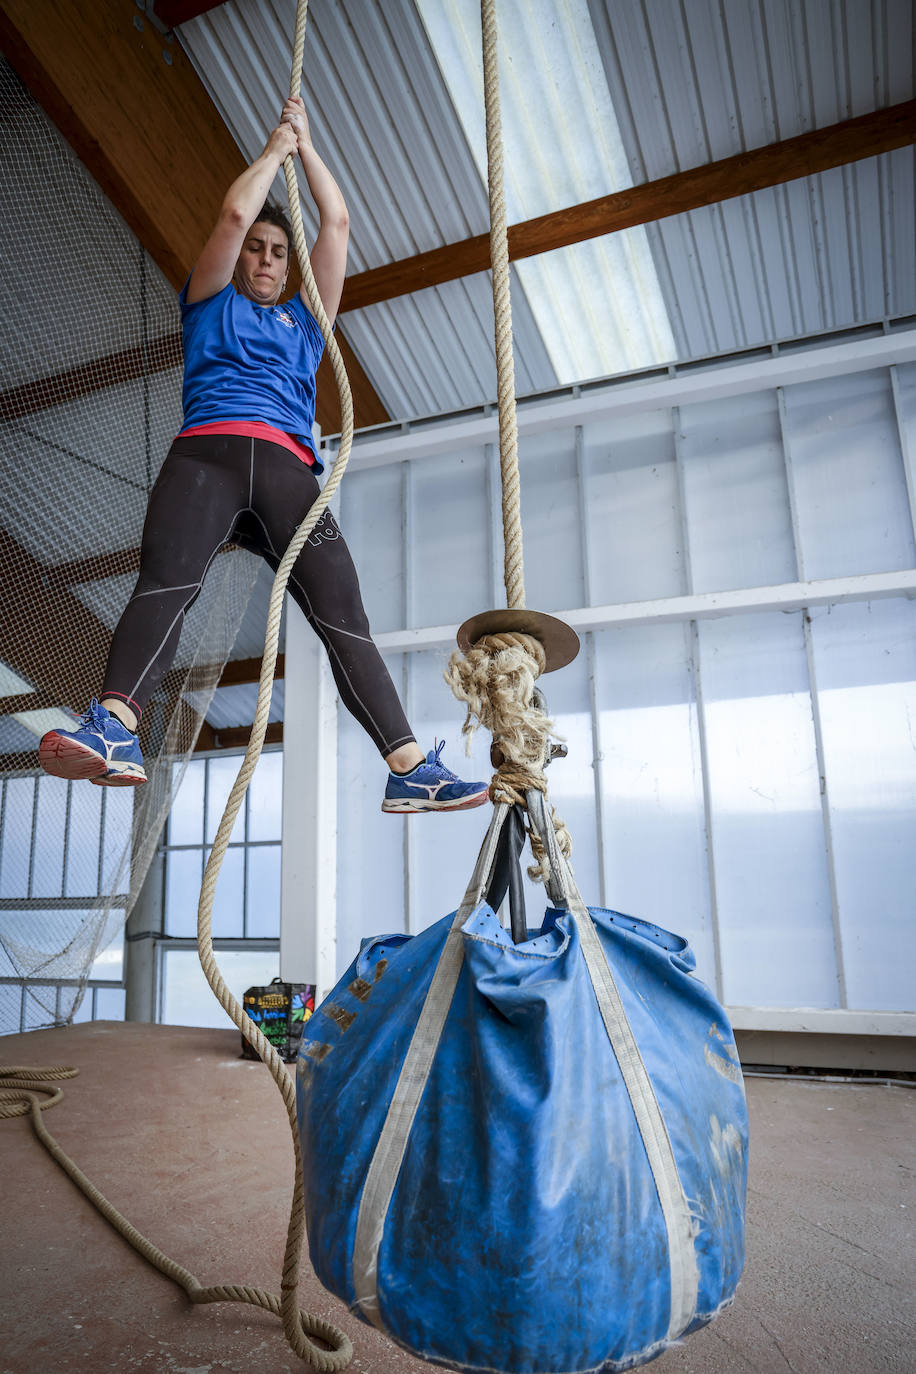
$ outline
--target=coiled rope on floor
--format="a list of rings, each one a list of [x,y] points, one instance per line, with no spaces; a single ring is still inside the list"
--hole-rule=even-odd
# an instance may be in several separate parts
[[[349,460],[354,428],[352,397],[345,366],[314,281],[303,227],[294,157],[289,154],[284,163],[294,243],[310,307],[322,330],[340,396],[341,436],[337,456],[322,492],[293,536],[277,570],[270,595],[255,717],[245,756],[226,805],[206,868],[198,907],[198,950],[202,968],[217,1000],[268,1067],[286,1105],[294,1146],[295,1178],[279,1297],[264,1290],[236,1285],[204,1286],[187,1270],[154,1246],[109,1202],[54,1140],[42,1121],[41,1113],[61,1100],[62,1089],[48,1086],[52,1081],[75,1077],[78,1069],[0,1066],[0,1118],[29,1114],[39,1140],[91,1202],[132,1247],[159,1270],[183,1288],[193,1303],[238,1302],[257,1306],[280,1317],[287,1340],[296,1355],[324,1374],[346,1368],[352,1357],[352,1345],[346,1334],[332,1323],[299,1309],[297,1296],[302,1246],[305,1232],[304,1189],[301,1166],[294,1080],[282,1060],[228,989],[216,962],[212,941],[212,911],[217,880],[235,820],[262,750],[269,715],[284,595],[295,561],[337,490]],[[300,95],[308,0],[298,0],[290,80],[290,97]],[[43,1100],[39,1093],[53,1094]]]
[[[490,785],[490,799],[525,806],[525,794],[532,789],[547,793],[544,768],[554,724],[534,699],[534,684],[545,668],[545,651],[538,638],[513,630],[482,636],[469,650],[453,652],[445,676],[456,697],[468,706],[462,731],[469,739],[480,725],[489,730],[503,756]],[[498,65],[498,33],[494,0],[481,0],[481,17],[490,218],[490,244],[497,381],[505,591],[509,610],[526,608],[521,514],[507,221],[504,190],[502,133]],[[546,881],[550,872],[546,851],[530,826],[529,838],[536,863],[528,872],[531,877]],[[569,859],[572,841],[563,821],[552,808],[553,822],[561,852]]]
[[[240,1285],[202,1286],[193,1274],[161,1251],[137,1230],[103,1195],[65,1152],[46,1128],[41,1113],[62,1101],[63,1089],[53,1085],[53,1080],[69,1079],[78,1075],[79,1070],[71,1067],[40,1068],[2,1065],[0,1069],[0,1119],[30,1114],[33,1128],[40,1141],[59,1165],[102,1215],[140,1255],[167,1277],[182,1287],[192,1303],[240,1302],[256,1306],[281,1316],[281,1299],[263,1290]],[[332,1345],[337,1344],[340,1333],[331,1323],[300,1310],[299,1317],[303,1331]],[[320,1365],[315,1366],[327,1369],[343,1368],[342,1363]],[[51,1094],[42,1099],[40,1093]]]

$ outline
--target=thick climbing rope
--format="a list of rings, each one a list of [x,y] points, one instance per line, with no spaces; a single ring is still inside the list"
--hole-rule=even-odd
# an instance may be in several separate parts
[[[44,1125],[41,1113],[62,1101],[63,1089],[53,1085],[53,1080],[71,1079],[80,1071],[73,1067],[45,1068],[1,1065],[0,1070],[0,1119],[30,1114],[36,1135],[55,1160],[87,1198],[134,1249],[162,1273],[182,1287],[192,1303],[241,1302],[257,1306],[280,1316],[281,1302],[275,1295],[246,1286],[222,1285],[203,1287],[189,1271],[168,1257],[137,1230],[102,1194],[59,1145]],[[335,1344],[339,1333],[330,1323],[301,1311],[299,1315],[304,1330],[324,1341]],[[51,1094],[42,1100],[40,1093]]]
[[[298,1132],[295,1083],[284,1062],[228,990],[214,957],[211,929],[216,884],[233,826],[262,749],[269,715],[284,596],[291,571],[302,548],[338,488],[348,461],[353,437],[353,403],[345,367],[314,281],[303,227],[294,159],[290,154],[284,162],[294,242],[309,303],[323,333],[339,391],[342,420],[339,452],[323,490],[293,537],[278,567],[270,596],[256,710],[248,748],[223,814],[206,868],[198,907],[198,949],[202,968],[218,1001],[270,1070],[287,1108],[294,1148],[295,1180],[279,1296],[246,1286],[202,1286],[190,1272],[161,1252],[110,1204],[55,1141],[41,1120],[41,1113],[63,1097],[59,1087],[44,1101],[37,1094],[52,1092],[46,1083],[75,1076],[78,1069],[0,1066],[0,1118],[28,1114],[40,1141],[99,1211],[142,1256],[185,1290],[192,1303],[239,1302],[258,1306],[280,1317],[288,1342],[297,1355],[323,1374],[346,1368],[352,1357],[352,1345],[345,1333],[325,1319],[303,1312],[298,1305],[297,1293],[305,1222],[304,1191]],[[289,96],[299,96],[308,0],[298,0]]]
[[[513,631],[483,636],[466,653],[454,652],[445,677],[457,698],[467,704],[467,714],[461,730],[469,739],[480,725],[490,731],[503,758],[490,785],[490,799],[525,806],[528,790],[547,791],[544,768],[554,724],[534,700],[534,683],[547,666],[543,647],[534,636]],[[507,223],[504,192],[503,151],[498,68],[498,33],[494,0],[481,0],[481,15],[490,219],[490,243],[497,380],[505,590],[509,610],[525,609],[525,594]],[[529,839],[536,862],[528,876],[546,881],[550,873],[548,857],[535,831],[529,826]],[[559,848],[568,859],[572,843],[563,821],[552,811]]]
[[[293,236],[303,281],[313,314],[321,327],[339,391],[342,418],[340,443],[335,463],[319,498],[295,533],[279,565],[271,591],[256,710],[245,758],[229,796],[205,871],[198,909],[198,951],[203,971],[218,1001],[268,1066],[286,1105],[294,1147],[295,1177],[281,1284],[280,1312],[287,1341],[298,1356],[323,1372],[345,1368],[352,1356],[352,1346],[346,1334],[326,1323],[316,1331],[317,1318],[310,1318],[308,1329],[298,1306],[297,1291],[305,1222],[304,1190],[297,1120],[295,1083],[279,1056],[228,990],[214,957],[211,932],[213,900],[219,873],[236,818],[262,750],[269,715],[283,601],[291,571],[305,543],[335,493],[348,463],[353,434],[353,402],[344,364],[315,284],[303,228],[294,159],[290,154],[284,162]],[[298,0],[290,83],[290,97],[299,96],[308,0]],[[309,1340],[309,1331],[321,1337],[335,1348],[324,1351]]]
[[[269,601],[265,641],[254,721],[245,757],[228,799],[206,868],[198,907],[198,950],[202,968],[218,1001],[267,1064],[283,1098],[289,1118],[294,1150],[295,1176],[282,1277],[279,1310],[287,1340],[296,1354],[322,1372],[345,1368],[352,1356],[352,1346],[346,1334],[317,1318],[303,1319],[296,1299],[305,1226],[304,1190],[298,1131],[295,1084],[282,1060],[227,988],[214,957],[211,928],[216,885],[233,826],[262,749],[268,721],[284,597],[291,572],[303,546],[337,490],[349,458],[353,434],[353,404],[345,367],[314,281],[303,226],[294,158],[291,154],[284,161],[293,237],[303,281],[312,311],[321,328],[338,387],[342,417],[340,445],[335,463],[318,499],[294,535],[278,567]],[[298,0],[290,83],[290,98],[299,96],[308,0]],[[314,1333],[334,1347],[330,1351],[317,1347],[308,1336]]]
[[[490,240],[499,427],[499,443],[504,543],[504,577],[508,608],[515,609],[525,608],[525,596],[518,446],[507,221],[504,195],[503,150],[498,64],[498,33],[495,12],[495,0],[482,0],[481,9],[490,227]]]

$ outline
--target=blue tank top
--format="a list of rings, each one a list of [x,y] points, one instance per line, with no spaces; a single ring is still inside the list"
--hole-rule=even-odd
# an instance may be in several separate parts
[[[187,281],[179,294],[184,347],[183,428],[219,421],[244,420],[261,421],[293,435],[316,454],[315,472],[322,470],[312,432],[315,410],[315,373],[325,345],[319,326],[298,295],[282,305],[263,308],[236,291],[230,283],[220,293],[199,302],[187,303]]]

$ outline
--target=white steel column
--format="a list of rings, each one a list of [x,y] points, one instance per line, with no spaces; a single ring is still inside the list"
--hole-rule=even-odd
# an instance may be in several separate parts
[[[696,712],[704,812],[704,829],[706,838],[707,868],[716,996],[724,1002],[724,988],[715,855],[713,815],[701,658],[701,650],[698,620],[692,618],[685,626],[685,644],[690,678],[693,684]],[[681,432],[680,406],[674,406],[671,412],[683,554],[683,580],[688,596],[694,593],[694,583]]]
[[[897,430],[902,459],[912,526],[916,538],[916,455],[910,442],[903,411],[903,402],[900,393],[900,384],[896,365],[891,365],[889,369]]]
[[[486,443],[484,447],[488,510],[488,538],[490,558],[490,579],[492,603],[493,608],[501,608],[506,599],[504,572],[504,539],[502,523],[501,475],[498,447],[492,443]]]
[[[595,803],[599,892],[599,903],[605,909],[608,904],[607,862],[605,847],[604,810],[605,769],[601,735],[601,695],[598,682],[598,667],[594,633],[588,632],[584,635],[587,670],[592,743],[592,766]],[[579,521],[583,574],[583,602],[591,606],[593,597],[593,584],[588,491],[588,476],[586,468],[583,425],[576,425],[575,430],[575,450]]]
[[[832,816],[825,758],[814,645],[809,610],[806,605],[801,614],[808,675],[823,824],[834,943],[838,1000],[841,1008],[848,1006],[844,953],[833,839]],[[806,566],[798,506],[788,418],[784,389],[780,387],[777,391],[779,421],[786,475],[797,573],[800,580],[806,579]]]
[[[282,819],[280,973],[284,981],[315,983],[319,1000],[336,982],[337,903],[337,693],[325,650],[296,604],[288,597],[285,654],[283,805]]]
[[[411,465],[405,461],[401,466],[401,544],[402,566],[403,621],[406,627],[414,627],[416,619],[413,535],[415,527],[414,494]],[[409,817],[402,817],[399,822],[402,828],[403,884],[405,918],[404,929],[407,934],[418,934],[417,866],[415,853],[417,845],[416,827]],[[407,718],[413,729],[413,709],[415,704],[413,682],[415,672],[413,660],[406,653],[402,659],[402,701]]]

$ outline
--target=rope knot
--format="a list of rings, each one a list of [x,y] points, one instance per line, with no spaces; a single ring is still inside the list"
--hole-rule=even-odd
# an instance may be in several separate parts
[[[489,730],[502,758],[490,785],[490,800],[525,805],[525,795],[529,790],[548,791],[544,771],[551,736],[556,738],[552,721],[534,699],[535,683],[547,665],[544,647],[534,636],[514,631],[482,636],[465,655],[456,650],[451,656],[445,678],[457,698],[467,704],[467,714],[461,730],[469,742],[480,725]],[[528,872],[533,880],[545,880],[549,874],[547,858],[538,838],[528,830],[536,863]],[[563,821],[552,812],[559,846],[567,858],[571,852],[571,841]]]

